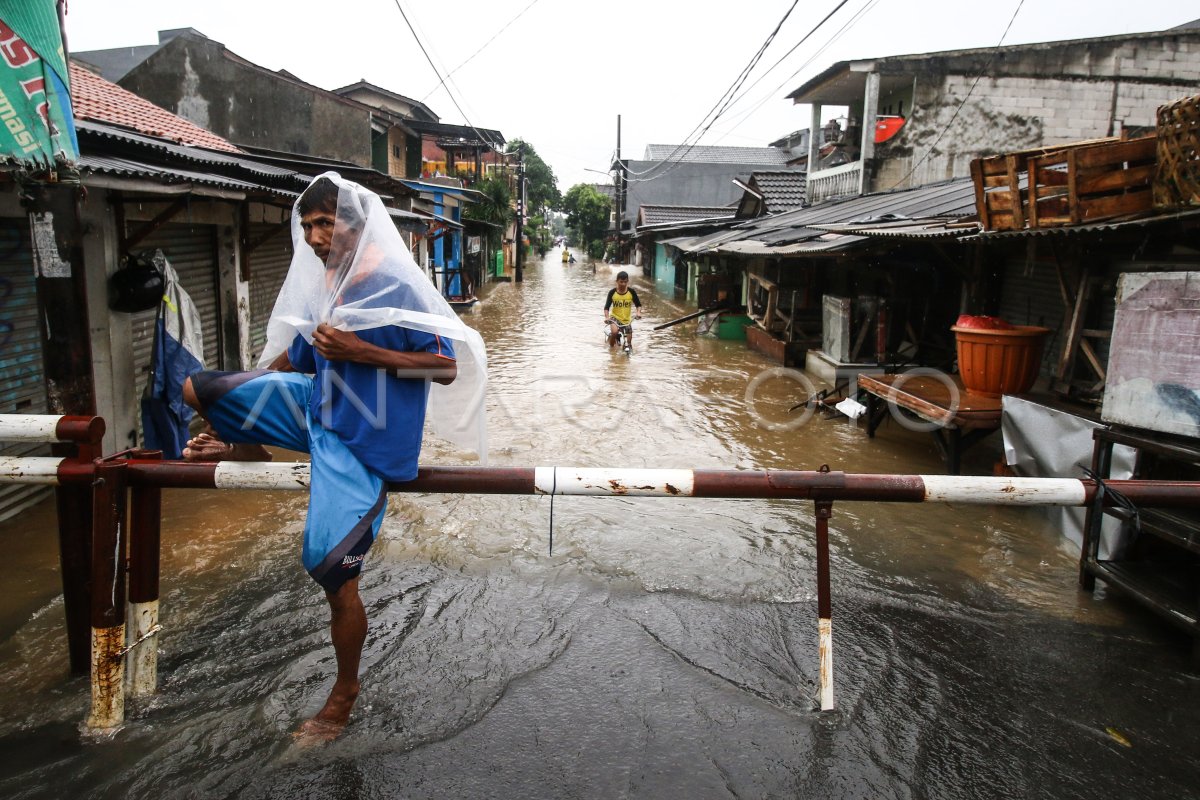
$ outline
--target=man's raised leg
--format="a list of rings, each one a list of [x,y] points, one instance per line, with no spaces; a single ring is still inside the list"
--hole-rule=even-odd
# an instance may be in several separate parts
[[[272,461],[272,454],[261,445],[255,444],[230,444],[221,440],[210,424],[205,431],[188,440],[181,454],[186,461],[211,461],[232,460],[255,461]],[[203,418],[208,421],[189,376],[184,382],[182,395],[185,402]]]

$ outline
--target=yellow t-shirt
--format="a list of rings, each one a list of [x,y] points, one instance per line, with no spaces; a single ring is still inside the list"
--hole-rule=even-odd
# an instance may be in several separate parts
[[[630,324],[632,317],[632,311],[635,306],[640,308],[641,304],[636,292],[630,287],[623,295],[614,288],[609,291],[605,307],[609,312],[612,318],[622,325]]]

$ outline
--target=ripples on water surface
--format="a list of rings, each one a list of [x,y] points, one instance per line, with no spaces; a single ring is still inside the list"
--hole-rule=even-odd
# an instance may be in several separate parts
[[[1196,796],[1197,680],[1179,639],[1133,608],[1076,592],[1074,555],[1038,510],[848,503],[835,505],[832,528],[837,712],[815,713],[816,638],[811,506],[785,502],[558,497],[553,502],[554,552],[549,556],[550,498],[395,494],[361,585],[370,620],[360,704],[343,738],[328,747],[297,753],[287,733],[322,701],[333,669],[325,602],[298,565],[305,498],[298,494],[175,492],[166,495],[159,695],[130,709],[129,723],[108,742],[86,742],[78,731],[88,700],[86,680],[67,677],[50,512],[40,509],[1,530],[16,565],[13,592],[0,608],[0,795],[7,797],[217,798],[489,797],[941,797]],[[929,439],[890,425],[873,441],[844,421],[818,420],[783,434],[753,423],[744,398],[748,380],[770,365],[739,343],[696,337],[690,322],[652,334],[651,327],[689,310],[634,279],[647,307],[629,358],[602,346],[601,307],[615,270],[561,267],[555,252],[520,285],[497,284],[468,318],[489,344],[491,465],[831,469],[904,473],[941,472]],[[798,390],[784,379],[761,385],[755,410],[770,421],[786,421]],[[429,442],[425,463],[463,463],[461,454]],[[997,450],[972,451],[968,469],[987,473]]]

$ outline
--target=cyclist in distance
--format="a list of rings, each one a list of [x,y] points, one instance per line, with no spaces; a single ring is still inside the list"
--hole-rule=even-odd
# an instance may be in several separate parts
[[[603,311],[610,349],[618,343],[622,326],[629,326],[629,334],[628,343],[632,344],[632,328],[631,323],[633,318],[641,319],[641,303],[636,291],[629,286],[629,274],[621,270],[616,277],[616,286],[607,293]]]

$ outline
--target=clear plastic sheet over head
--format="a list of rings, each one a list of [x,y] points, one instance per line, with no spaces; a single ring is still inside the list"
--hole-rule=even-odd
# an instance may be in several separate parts
[[[433,333],[453,341],[457,359],[458,376],[450,385],[431,384],[427,416],[433,434],[474,453],[486,464],[487,440],[484,396],[487,382],[486,348],[478,332],[465,325],[418,266],[377,194],[330,171],[316,178],[329,178],[338,188],[336,220],[329,254],[325,264],[305,241],[297,202],[291,220],[294,257],[267,326],[267,342],[258,366],[265,367],[286,350],[298,333],[311,343],[314,330],[323,322],[347,332],[392,325]]]

